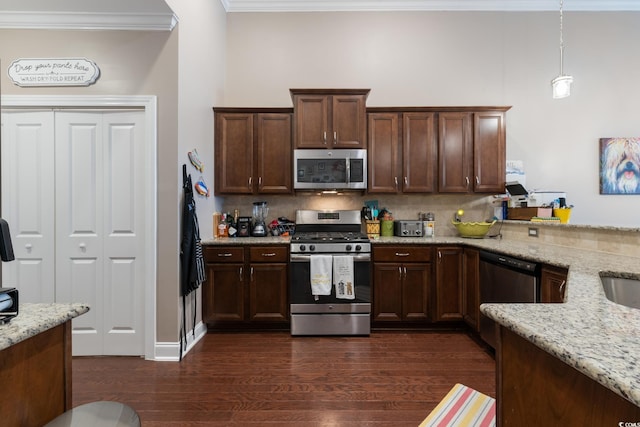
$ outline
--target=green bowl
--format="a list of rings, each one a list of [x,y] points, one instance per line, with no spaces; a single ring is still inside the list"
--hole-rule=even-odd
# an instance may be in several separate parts
[[[460,222],[452,221],[452,223],[456,228],[460,236],[466,238],[484,238],[490,228],[496,221],[495,220],[491,222]]]

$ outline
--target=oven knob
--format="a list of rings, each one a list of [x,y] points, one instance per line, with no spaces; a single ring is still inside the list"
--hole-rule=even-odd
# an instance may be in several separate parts
[[[309,250],[311,251],[315,251],[315,245],[310,245]]]
[[[346,245],[346,248],[345,248],[347,252],[351,251],[352,250],[352,246],[350,245]]]
[[[361,245],[356,245],[355,250],[357,251],[361,251],[362,249]]]
[[[304,245],[300,245],[299,248],[300,251],[304,252],[306,250],[306,246]]]

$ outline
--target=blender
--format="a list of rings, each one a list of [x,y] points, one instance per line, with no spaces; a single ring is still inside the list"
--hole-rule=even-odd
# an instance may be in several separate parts
[[[262,237],[267,235],[266,223],[266,219],[268,214],[267,202],[261,201],[263,202],[253,202],[253,224],[252,235],[256,237]]]

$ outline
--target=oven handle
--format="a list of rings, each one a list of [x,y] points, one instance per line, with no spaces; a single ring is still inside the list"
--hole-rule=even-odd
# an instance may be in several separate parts
[[[310,262],[310,260],[313,255],[290,254],[290,262]],[[358,254],[353,256],[354,262],[367,262],[371,260],[371,254]]]

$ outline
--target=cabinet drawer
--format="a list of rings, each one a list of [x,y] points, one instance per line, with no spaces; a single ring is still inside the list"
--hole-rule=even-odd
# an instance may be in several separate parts
[[[229,262],[244,262],[244,252],[243,247],[229,246],[204,246],[203,251],[204,257],[206,262],[210,263]]]
[[[432,250],[431,246],[407,246],[401,245],[397,246],[377,245],[373,245],[373,261],[376,262],[429,262],[432,258]]]
[[[287,247],[285,246],[258,246],[250,248],[250,262],[287,262],[288,258]]]

